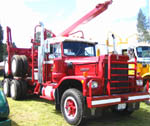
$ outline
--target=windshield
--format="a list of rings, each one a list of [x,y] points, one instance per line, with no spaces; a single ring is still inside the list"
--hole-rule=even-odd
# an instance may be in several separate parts
[[[71,56],[96,56],[95,49],[95,44],[93,44],[82,42],[68,41],[67,42],[63,42],[64,55]]]
[[[136,48],[137,54],[137,56],[141,58],[146,57],[150,57],[150,47],[145,46],[145,48],[143,45],[142,47],[138,47]]]

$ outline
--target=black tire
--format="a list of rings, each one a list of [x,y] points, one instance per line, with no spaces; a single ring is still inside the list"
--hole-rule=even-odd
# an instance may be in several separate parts
[[[135,111],[129,111],[126,109],[121,111],[115,110],[113,110],[114,113],[121,116],[129,116]]]
[[[148,105],[150,105],[150,99],[148,100],[147,100],[144,102]],[[150,92],[150,85],[149,87],[149,94]]]
[[[13,80],[11,81],[10,90],[10,94],[12,99],[16,100],[20,99],[21,95],[21,88],[20,84],[18,80]]]
[[[4,64],[4,76],[7,77],[8,75],[8,59],[5,59]]]
[[[3,91],[5,95],[5,96],[10,97],[10,80],[9,79],[5,79],[3,82]]]
[[[74,125],[78,125],[82,124],[82,123],[84,119],[83,117],[84,109],[83,95],[82,94],[79,90],[75,89],[69,89],[65,91],[61,99],[61,111],[65,119],[69,124]]]
[[[27,73],[28,71],[28,64],[27,57],[25,55],[21,55],[20,57],[22,61],[22,73],[24,77]]]
[[[113,113],[117,114],[115,115],[126,116],[130,116],[134,111],[135,110],[130,110],[129,112],[128,107],[128,106],[123,110],[118,110],[114,107],[111,109]]]
[[[145,82],[144,91],[146,91],[147,90],[146,79]],[[150,105],[150,100],[146,100],[145,103],[148,105]],[[149,94],[150,92],[150,83],[149,85]]]
[[[21,97],[20,95],[21,99],[22,99],[26,98],[27,94],[27,84],[25,80],[19,80],[20,84],[21,92]]]
[[[13,76],[16,76],[21,77],[22,75],[22,61],[20,56],[18,55],[14,55],[11,60],[11,69]]]
[[[150,100],[146,100],[145,103],[148,105],[150,105]]]

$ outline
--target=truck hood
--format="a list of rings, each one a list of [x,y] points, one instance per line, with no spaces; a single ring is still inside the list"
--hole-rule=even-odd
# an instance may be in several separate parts
[[[98,59],[100,58],[96,57],[76,57],[74,58],[69,58],[65,60],[65,63],[71,63],[73,66],[72,71],[72,75],[81,76],[83,75],[83,72],[87,72],[88,74],[88,76],[96,76],[98,71],[97,67],[98,63]]]
[[[66,63],[80,64],[91,64],[99,62],[98,61],[98,57],[70,57],[66,59],[65,62]]]

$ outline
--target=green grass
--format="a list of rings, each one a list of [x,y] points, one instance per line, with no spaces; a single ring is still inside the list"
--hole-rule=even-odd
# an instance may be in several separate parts
[[[69,124],[65,121],[60,112],[55,111],[55,107],[54,103],[47,100],[41,99],[37,97],[32,97],[34,96],[30,97],[25,100],[16,101],[11,99],[12,98],[7,98],[9,105],[10,109],[10,113],[9,118],[10,118],[12,122],[12,126],[69,126]],[[88,119],[84,125],[85,126],[150,126],[150,106],[146,105],[145,103],[141,103],[141,106],[139,110],[134,112],[130,117],[123,117],[117,116],[110,112],[106,112],[103,116],[97,119]],[[0,80],[4,79],[2,78],[4,77],[0,77]]]
[[[3,80],[3,77],[0,76],[0,81]]]
[[[66,122],[62,116],[60,112],[55,111],[55,107],[54,103],[46,100],[35,97],[31,97],[27,99],[22,101],[15,101],[10,98],[7,98],[9,103],[10,109],[10,113],[9,117],[12,121],[12,126],[70,126]],[[150,124],[150,106],[149,106],[142,102],[140,110],[134,112],[131,116],[132,117],[123,117],[117,116],[110,112],[106,112],[103,116],[97,119],[91,119],[87,121],[86,122],[84,126],[132,126],[149,126]]]
[[[55,107],[53,102],[52,102],[42,99],[36,97],[32,97],[32,98],[22,101],[15,101],[10,98],[8,98],[8,100],[10,108],[10,113],[9,117],[12,121],[12,126],[69,126],[62,117],[61,113],[57,112],[54,107]]]

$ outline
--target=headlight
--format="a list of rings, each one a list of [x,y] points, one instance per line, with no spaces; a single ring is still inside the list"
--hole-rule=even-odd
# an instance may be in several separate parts
[[[98,88],[98,82],[96,81],[92,81],[91,84],[92,82],[91,87],[94,88]],[[89,88],[89,83],[87,85]]]
[[[143,86],[143,80],[136,80],[137,87],[138,86]]]

